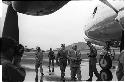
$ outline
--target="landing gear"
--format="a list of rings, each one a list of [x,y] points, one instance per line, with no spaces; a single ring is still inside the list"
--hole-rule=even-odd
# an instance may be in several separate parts
[[[105,55],[105,56],[100,57],[99,62],[99,64],[102,69],[100,73],[101,79],[103,81],[111,81],[113,77],[113,76],[110,70],[112,66],[112,61],[110,56],[109,55]]]
[[[107,55],[103,56],[105,55],[101,56],[99,60],[99,64],[102,69],[111,69],[112,65],[112,61],[109,55]]]
[[[112,67],[112,56],[110,48],[110,43],[108,42],[106,42],[106,47],[104,48],[105,52],[101,55],[100,54],[99,64],[102,69],[100,73],[101,79],[103,81],[111,81],[113,77],[112,72],[110,70]]]
[[[104,69],[102,70],[101,70],[100,74],[102,82],[103,81],[111,81],[113,77],[113,76],[110,70],[108,69]]]
[[[102,69],[100,73],[101,79],[103,81],[111,81],[113,77],[113,76],[110,70],[112,66],[112,61],[110,57],[108,56],[107,56],[103,59],[102,57],[100,60],[99,64]]]

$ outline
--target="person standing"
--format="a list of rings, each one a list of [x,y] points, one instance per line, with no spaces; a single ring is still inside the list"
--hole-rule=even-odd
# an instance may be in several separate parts
[[[54,72],[54,60],[55,58],[54,53],[51,47],[50,50],[50,51],[48,55],[49,59],[49,72],[51,72],[50,67],[52,64],[52,72]]]
[[[37,47],[37,50],[35,60],[36,58],[35,67],[36,76],[35,80],[38,80],[38,69],[40,66],[41,79],[43,75],[44,75],[43,72],[43,66],[42,68],[43,62],[43,51],[41,51],[40,47]]]
[[[122,31],[122,34],[120,48],[120,55],[118,57],[118,67],[116,71],[116,74],[118,81],[124,81],[124,31]]]
[[[69,50],[68,59],[70,60],[70,64],[71,76],[71,80],[75,81],[77,79],[78,78],[79,81],[81,81],[81,71],[80,66],[81,62],[82,58],[81,60],[81,55],[80,50],[77,49],[77,45],[74,45],[70,51]],[[76,74],[77,76],[77,77],[76,79]]]
[[[90,48],[90,54],[88,54],[89,60],[89,74],[90,78],[86,81],[92,81],[93,73],[93,71],[96,77],[97,77],[97,81],[100,80],[101,80],[100,75],[97,70],[96,65],[97,61],[96,56],[97,56],[97,52],[96,48],[92,45],[90,41],[87,41],[87,44]]]
[[[118,81],[124,81],[124,14],[122,18],[122,15],[119,13],[117,17],[115,19],[121,26],[122,30],[121,34],[122,32],[122,34],[120,46],[120,54],[118,58],[118,67],[116,71],[116,74]]]
[[[63,80],[64,82],[65,78],[65,71],[67,64],[67,56],[68,52],[65,48],[65,44],[61,44],[61,49],[58,51],[56,59],[57,64],[60,66],[61,74],[61,80]]]

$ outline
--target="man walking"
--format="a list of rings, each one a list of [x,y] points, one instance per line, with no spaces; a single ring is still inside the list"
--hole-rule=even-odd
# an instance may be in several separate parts
[[[93,71],[96,76],[98,81],[99,79],[100,81],[100,75],[97,70],[96,68],[97,58],[96,60],[97,52],[96,48],[92,45],[90,41],[87,41],[87,44],[90,48],[90,54],[88,55],[89,59],[89,74],[90,78],[86,81],[92,81],[93,73]]]
[[[81,71],[80,66],[81,62],[82,58],[81,60],[81,55],[80,50],[77,50],[77,46],[75,46],[77,45],[73,46],[71,50],[70,49],[68,57],[70,61],[70,64],[71,76],[71,80],[75,81],[77,79],[78,78],[79,81],[81,81]],[[77,76],[77,77],[76,79],[76,74]]]
[[[63,80],[64,82],[65,78],[64,75],[65,77],[65,71],[67,64],[67,56],[68,52],[65,48],[65,44],[61,44],[61,50],[58,51],[56,60],[58,65],[60,66],[61,74],[61,80]]]
[[[51,72],[50,67],[52,64],[52,72],[54,72],[54,60],[55,58],[54,53],[51,47],[50,50],[50,51],[48,55],[49,59],[49,72]]]

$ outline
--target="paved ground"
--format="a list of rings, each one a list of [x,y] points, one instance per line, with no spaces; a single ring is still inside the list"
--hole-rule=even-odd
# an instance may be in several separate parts
[[[26,68],[26,74],[25,81],[23,82],[35,82],[35,72],[34,68],[35,70],[34,61],[33,62],[34,58],[31,58],[29,57],[24,60],[23,61],[22,66]],[[56,72],[52,73],[52,75],[49,75],[48,68],[48,59],[44,59],[43,71],[44,73],[43,81],[45,82],[46,81],[58,81],[59,82],[60,80],[60,70],[59,66],[55,65],[55,71]],[[82,80],[87,80],[89,77],[89,69],[88,71],[89,68],[88,59],[83,59],[82,63],[81,64],[82,78]],[[66,76],[65,76],[67,81],[71,80],[70,79],[70,68],[71,67],[67,66],[66,71]],[[115,69],[111,69],[113,76],[113,81],[117,81],[116,74],[115,75],[116,71],[117,65]],[[99,73],[101,70],[100,66],[99,66],[97,62],[97,69]],[[96,78],[94,74],[93,81],[96,81]],[[39,74],[38,78],[40,81],[40,71]],[[28,61],[27,63],[26,61],[27,59]],[[115,63],[114,65],[116,65]],[[24,62],[25,61],[25,64]]]

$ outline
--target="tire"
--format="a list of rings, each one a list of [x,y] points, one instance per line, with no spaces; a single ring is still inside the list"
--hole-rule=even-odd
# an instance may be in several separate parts
[[[112,61],[110,57],[111,56],[104,56],[104,58],[102,57],[100,57],[99,62],[100,67],[103,69],[111,69],[112,65]]]
[[[104,70],[104,69],[100,71],[100,76],[102,81],[112,81],[113,77],[112,72],[109,70]]]

